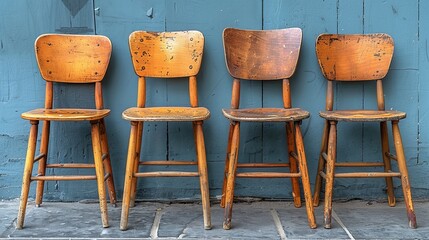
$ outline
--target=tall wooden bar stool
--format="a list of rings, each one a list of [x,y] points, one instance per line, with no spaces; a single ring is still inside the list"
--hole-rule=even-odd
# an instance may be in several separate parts
[[[227,68],[233,79],[231,109],[223,109],[223,113],[230,123],[221,206],[225,208],[223,229],[231,229],[231,224],[235,177],[254,178],[292,178],[292,184],[295,207],[301,207],[301,202],[299,184],[299,178],[301,178],[305,198],[308,221],[311,228],[316,228],[312,202],[312,198],[302,135],[300,127],[301,121],[309,117],[309,113],[301,109],[292,107],[289,79],[294,73],[299,56],[302,38],[302,31],[298,28],[293,28],[277,30],[246,30],[227,28],[223,33],[225,56]],[[238,163],[238,157],[240,137],[240,122],[280,122],[285,124],[288,145],[289,163]],[[251,108],[239,109],[241,80],[282,80],[283,108]],[[289,168],[290,172],[281,171],[275,172],[237,172],[237,168]]]
[[[130,121],[131,127],[124,184],[124,191],[120,226],[120,230],[127,230],[129,209],[135,202],[138,177],[199,177],[201,190],[204,225],[204,229],[211,229],[209,189],[205,147],[202,125],[204,120],[208,119],[210,115],[209,110],[203,107],[198,107],[197,88],[197,75],[199,71],[203,54],[204,38],[201,32],[195,31],[167,32],[153,32],[138,31],[131,33],[129,39],[129,44],[133,66],[138,78],[138,88],[137,107],[130,108],[121,113],[124,119]],[[193,127],[193,136],[195,140],[196,156],[197,161],[171,161],[167,160],[153,161],[141,161],[140,157],[144,122],[191,122]],[[162,78],[173,79],[181,77],[189,77],[189,87],[190,107],[174,107],[170,106],[158,107],[146,107],[146,78]],[[198,172],[168,171],[139,171],[140,165],[147,166],[162,166],[197,165]]]
[[[417,224],[412,201],[410,185],[402,141],[398,125],[400,120],[406,117],[405,112],[393,111],[386,111],[382,84],[382,80],[388,72],[394,49],[393,39],[388,34],[364,34],[358,35],[322,34],[317,38],[316,51],[322,73],[327,80],[326,111],[320,112],[320,116],[326,120],[324,128],[318,166],[314,197],[314,205],[318,206],[323,177],[325,181],[325,203],[324,210],[325,228],[331,228],[332,195],[333,195],[334,178],[385,178],[387,187],[388,201],[389,206],[395,206],[395,198],[392,177],[399,177],[401,181],[410,228],[416,228]],[[376,122],[380,123],[381,139],[381,156],[384,162],[337,162],[336,156],[337,142],[337,122]],[[334,93],[333,84],[339,82],[344,83],[358,81],[376,81],[377,110],[334,110],[333,106],[334,100]],[[335,167],[385,167],[383,172],[357,172],[335,173]],[[387,124],[389,120],[392,125],[393,138],[396,155],[392,154],[389,149]],[[397,161],[399,172],[392,171],[391,160]]]
[[[23,226],[30,185],[30,181],[38,181],[35,200],[36,206],[41,206],[45,181],[72,180],[96,180],[97,184],[100,206],[102,222],[103,227],[109,227],[108,220],[105,187],[104,183],[106,180],[111,204],[116,204],[116,196],[108,147],[104,118],[109,114],[110,110],[104,109],[101,83],[109,63],[112,49],[110,40],[104,36],[76,35],[46,34],[36,39],[35,46],[36,57],[42,78],[46,80],[45,107],[22,113],[22,118],[30,121],[31,125],[23,177],[22,190],[16,228],[20,230]],[[94,164],[75,163],[47,164],[50,126],[50,121],[89,121],[91,125],[91,132],[94,160]],[[80,84],[95,83],[95,109],[61,108],[53,108],[53,82],[72,84]],[[49,176],[45,175],[47,168],[95,168],[95,175],[85,175]],[[40,154],[35,157],[38,127],[39,121],[43,121],[43,127],[41,137]],[[37,175],[33,176],[32,172],[35,161],[39,163]]]

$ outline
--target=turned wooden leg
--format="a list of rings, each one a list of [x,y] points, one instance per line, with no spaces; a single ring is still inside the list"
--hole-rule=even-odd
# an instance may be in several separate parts
[[[337,121],[330,121],[330,128],[328,144],[328,155],[326,163],[326,182],[325,186],[324,219],[325,224],[324,227],[328,229],[331,228],[332,199],[334,180],[335,165],[336,157],[336,144],[337,136],[336,127]]]
[[[395,148],[398,162],[398,167],[401,174],[401,181],[403,192],[406,209],[409,222],[409,228],[417,228],[416,218],[412,201],[411,190],[406,162],[405,154],[404,153],[402,141],[398,124],[399,121],[392,121],[392,129],[394,141]]]
[[[382,154],[384,165],[384,171],[386,172],[390,172],[391,170],[391,161],[389,157],[386,154],[390,152],[389,147],[388,135],[387,126],[387,122],[381,122],[380,124],[381,134]],[[394,188],[393,181],[392,177],[387,177],[385,178],[386,182],[388,199],[388,205],[392,207],[395,206],[396,202],[394,194]]]
[[[18,214],[16,228],[22,230],[24,222],[26,209],[27,204],[32,172],[34,162],[34,158],[36,147],[37,136],[38,128],[38,121],[30,121],[31,125],[29,137],[25,163],[23,177],[21,194]]]
[[[240,130],[240,124],[238,121],[234,126],[232,137],[231,146],[231,152],[229,156],[229,164],[228,169],[225,202],[225,206],[224,217],[223,228],[228,231],[231,227],[232,212],[234,193],[235,177],[237,169],[238,155],[239,146]]]
[[[94,159],[96,176],[97,180],[97,185],[99,198],[99,202],[101,214],[102,224],[105,228],[109,227],[108,218],[108,214],[106,201],[106,197],[104,181],[104,172],[102,156],[102,152],[100,135],[99,128],[100,130],[99,121],[91,121],[91,129],[92,143]]]
[[[137,129],[137,133],[135,151],[134,168],[133,172],[135,172],[135,173],[139,171],[140,157],[142,140],[142,136],[144,124],[144,122],[138,122]],[[138,178],[133,178],[132,181],[131,190],[130,203],[130,207],[134,207],[137,193]]]
[[[222,196],[220,205],[223,209],[225,206],[226,189],[227,185],[227,178],[229,170],[229,165],[231,148],[231,144],[234,127],[235,126],[231,123],[230,125],[228,137],[228,141],[226,157],[225,161],[224,178],[222,192]]]
[[[105,159],[103,160],[104,168],[107,174],[108,174],[107,183],[110,204],[111,203],[115,208],[117,200],[113,176],[113,171],[112,171],[110,155],[108,144],[106,129],[104,119],[100,120],[100,131],[101,143],[102,153],[106,155]]]
[[[208,171],[207,166],[206,153],[204,139],[202,127],[202,122],[197,122],[193,124],[195,130],[195,134],[197,154],[198,166],[198,170],[200,178],[200,184],[202,200],[203,211],[204,225],[204,229],[212,229],[211,221],[210,200],[209,190]]]
[[[138,128],[138,122],[131,122],[131,128],[129,142],[127,158],[124,185],[124,191],[123,195],[122,208],[120,224],[120,230],[126,230],[128,225],[128,219],[130,203],[130,198],[132,190],[132,183],[134,176],[135,162],[136,139]]]
[[[322,141],[321,148],[319,156],[318,166],[316,176],[315,186],[314,190],[313,201],[313,206],[315,207],[319,206],[320,200],[320,195],[322,184],[322,178],[320,174],[325,168],[325,160],[322,155],[322,153],[327,153],[328,139],[330,129],[330,125],[328,121],[325,121],[325,124],[322,137]]]
[[[295,136],[297,151],[297,155],[299,160],[302,183],[303,187],[306,206],[307,215],[310,228],[316,228],[317,226],[315,219],[315,217],[313,207],[313,203],[311,193],[311,188],[310,183],[306,158],[305,152],[302,135],[300,127],[300,123],[296,122],[295,125]]]
[[[46,172],[46,167],[48,155],[49,136],[50,132],[50,121],[44,121],[43,124],[40,149],[40,154],[41,154],[45,155],[39,160],[38,165],[38,176],[45,176]],[[35,201],[36,207],[38,207],[42,204],[44,188],[44,182],[46,181],[40,180],[38,182],[37,180],[36,196]]]
[[[290,167],[290,169],[289,167],[291,173],[296,173],[298,172],[298,168],[296,160],[290,153],[295,152],[296,147],[293,129],[293,124],[294,123],[290,122],[285,124],[287,137],[288,152]],[[291,178],[292,186],[292,193],[294,201],[294,206],[298,208],[299,207],[301,207],[301,200],[299,183],[299,179],[297,178]]]

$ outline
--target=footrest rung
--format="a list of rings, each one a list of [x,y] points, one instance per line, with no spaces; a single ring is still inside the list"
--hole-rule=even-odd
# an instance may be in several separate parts
[[[137,177],[197,177],[199,176],[198,172],[187,172],[169,171],[158,171],[154,172],[145,172],[135,173],[134,176]]]
[[[384,163],[378,162],[340,162],[336,162],[335,165],[335,167],[380,167],[384,166]]]
[[[146,161],[138,163],[141,165],[195,165],[199,164],[195,161],[170,161],[162,160],[159,160],[155,161]]]
[[[42,154],[44,153],[40,154],[39,155],[35,157],[33,161],[36,162],[40,160],[46,156],[46,154]]]
[[[238,163],[237,166],[239,168],[267,168],[284,167],[288,167],[291,165],[288,163]]]
[[[334,176],[337,178],[374,178],[393,177],[400,177],[401,175],[400,173],[396,172],[356,172],[352,173],[336,173]]]
[[[67,163],[63,164],[47,164],[46,167],[49,168],[95,168],[95,164],[88,164],[70,163]]]
[[[236,177],[247,178],[286,178],[301,177],[301,173],[292,173],[274,172],[246,172],[242,173],[238,173],[237,172]]]
[[[96,176],[94,175],[85,175],[77,176],[79,175],[76,175],[72,176],[35,176],[31,177],[32,182],[33,181],[37,181],[41,180],[45,181],[49,181],[68,180],[96,180]]]

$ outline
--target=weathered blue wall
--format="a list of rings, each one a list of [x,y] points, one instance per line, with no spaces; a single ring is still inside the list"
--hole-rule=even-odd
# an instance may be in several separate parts
[[[107,76],[103,83],[105,104],[112,111],[106,122],[117,190],[121,196],[130,123],[121,119],[121,112],[136,103],[136,77],[132,69],[127,42],[129,34],[135,30],[166,31],[195,29],[202,31],[206,38],[203,65],[198,77],[200,105],[210,108],[212,116],[204,125],[210,181],[211,196],[220,195],[228,129],[228,121],[221,115],[221,109],[229,107],[231,88],[231,79],[225,68],[222,46],[222,30],[226,27],[254,29],[272,29],[290,27],[301,27],[304,34],[301,54],[297,71],[292,80],[293,105],[311,111],[312,117],[302,124],[311,180],[314,181],[323,122],[317,115],[324,107],[326,81],[321,76],[314,51],[315,38],[321,33],[363,33],[386,32],[395,38],[395,53],[390,72],[385,82],[386,108],[407,111],[407,118],[400,124],[415,198],[429,198],[429,187],[426,174],[429,170],[429,125],[426,120],[429,116],[429,55],[428,50],[429,28],[429,0],[359,0],[355,1],[341,0],[233,0],[173,0],[150,0],[146,1],[128,0],[33,0],[0,1],[0,199],[19,198],[29,124],[20,118],[20,113],[43,105],[44,82],[40,76],[34,56],[33,43],[38,35],[49,32],[66,33],[99,34],[108,36],[113,44],[113,53]],[[146,159],[194,159],[193,142],[190,124],[174,123],[150,123],[145,125],[142,156]],[[285,131],[282,124],[242,124],[240,162],[277,161],[285,160]],[[52,124],[49,160],[59,162],[92,162],[89,123],[68,123],[64,125]],[[339,141],[339,158],[348,161],[374,161],[380,158],[378,125],[370,124],[339,125],[339,137],[345,140],[349,136],[358,137],[347,143]],[[194,198],[199,196],[199,185],[197,179],[158,179],[139,179],[139,196],[143,198]],[[148,80],[148,105],[173,104],[186,105],[188,101],[186,81]],[[238,179],[236,187],[237,195],[282,198],[291,198],[290,180]],[[384,198],[384,179],[337,179],[334,196],[338,198]],[[242,107],[281,106],[279,82],[250,82],[243,85]],[[374,85],[355,84],[336,87],[336,107],[375,108]],[[48,182],[44,198],[55,200],[73,200],[85,198],[96,198],[95,182]],[[60,99],[58,106],[93,106],[91,89],[80,87],[67,88],[61,85],[55,87],[55,99]],[[399,181],[395,181],[397,195],[401,194]],[[59,174],[57,169],[49,172]]]

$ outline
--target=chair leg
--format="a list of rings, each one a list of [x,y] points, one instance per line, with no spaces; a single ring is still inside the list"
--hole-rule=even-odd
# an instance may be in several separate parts
[[[237,169],[238,156],[240,132],[240,123],[238,122],[234,125],[231,143],[231,151],[228,162],[229,162],[227,178],[227,183],[225,193],[225,206],[224,217],[223,228],[228,231],[231,227],[232,212],[234,193],[235,177]]]
[[[329,122],[325,120],[325,124],[322,137],[322,141],[321,148],[319,156],[318,166],[317,171],[315,185],[313,199],[313,206],[315,207],[319,206],[320,200],[320,195],[322,184],[322,178],[320,174],[325,168],[325,160],[322,156],[322,153],[327,153],[328,139],[330,128]]]
[[[204,139],[202,126],[202,122],[195,122],[193,124],[195,135],[197,154],[198,168],[200,179],[200,184],[202,200],[203,211],[204,225],[204,229],[212,229],[211,221],[210,200],[209,190],[208,171],[207,166],[206,153]]]
[[[392,121],[392,129],[394,141],[395,148],[398,162],[398,167],[401,174],[401,181],[403,192],[409,223],[409,228],[417,228],[416,218],[412,201],[411,190],[406,162],[405,154],[404,153],[402,141],[398,124],[399,121]]]
[[[104,228],[109,227],[108,218],[108,214],[106,201],[106,197],[104,181],[104,173],[102,155],[102,151],[100,135],[100,131],[99,121],[91,121],[91,129],[92,143],[94,159],[95,169],[97,181],[97,185],[99,198],[99,202],[101,214],[102,224]]]
[[[31,180],[32,171],[34,162],[34,158],[36,147],[37,136],[38,128],[38,121],[30,121],[31,125],[29,137],[25,163],[23,177],[21,194],[18,214],[16,228],[21,230],[23,227],[28,197]]]
[[[122,208],[120,224],[120,230],[126,230],[128,225],[128,219],[130,204],[130,200],[132,189],[132,182],[134,177],[135,179],[134,173],[135,169],[134,164],[135,166],[135,160],[136,140],[138,128],[138,122],[131,122],[131,127],[129,143],[127,157],[125,177],[124,184],[124,191],[123,195]]]
[[[324,219],[324,223],[325,223],[324,227],[328,229],[331,228],[331,223],[332,203],[332,199],[334,180],[334,176],[336,156],[336,142],[337,134],[336,127],[337,121],[330,121],[330,127],[328,145],[327,149],[328,153],[326,164],[326,182],[325,186]]]
[[[39,160],[38,165],[38,176],[45,176],[46,172],[46,167],[48,155],[49,136],[50,132],[50,121],[44,121],[42,131],[40,150],[40,154],[44,154],[44,157]],[[38,182],[37,180],[36,196],[35,201],[36,207],[38,207],[42,204],[44,188],[44,182],[46,181],[40,180]]]
[[[104,168],[106,172],[108,175],[107,181],[107,185],[109,197],[110,204],[112,204],[115,208],[117,200],[113,176],[113,171],[112,171],[110,155],[108,144],[106,129],[104,120],[103,118],[100,122],[100,132],[101,142],[102,154],[106,154],[106,158],[103,160]]]
[[[388,135],[387,126],[387,122],[381,122],[380,125],[381,132],[382,150],[382,154],[384,165],[384,171],[387,172],[391,171],[391,161],[389,157],[386,154],[390,152],[389,148]],[[392,177],[387,177],[385,178],[386,182],[388,199],[388,205],[392,207],[395,206],[396,202],[394,194],[394,190],[393,181]]]
[[[234,126],[231,122],[229,130],[228,139],[227,152],[225,161],[224,178],[223,184],[221,201],[220,205],[223,209],[225,206],[226,189],[227,185],[227,178],[229,170],[229,162],[230,158],[229,156],[231,152],[231,144],[234,127]]]
[[[144,122],[138,122],[137,125],[137,136],[135,144],[136,144],[135,148],[135,152],[134,167],[134,172],[138,172],[139,168],[140,160],[141,147],[142,139],[142,135],[144,124]],[[131,190],[130,203],[130,207],[134,207],[136,198],[137,190],[138,178],[133,178],[132,181]]]
[[[305,152],[302,135],[300,127],[300,122],[295,122],[295,137],[298,159],[299,157],[300,170],[303,188],[306,206],[307,215],[310,228],[316,228],[317,226],[314,213],[313,204],[311,193],[311,190],[307,164]]]
[[[287,137],[288,152],[290,168],[289,168],[291,173],[296,173],[298,172],[298,168],[296,160],[294,157],[292,157],[290,153],[295,152],[296,146],[294,137],[295,135],[293,131],[293,124],[294,123],[290,122],[285,124]],[[299,179],[297,178],[291,178],[292,186],[292,193],[294,201],[294,206],[298,208],[301,207],[301,200],[299,183]]]

